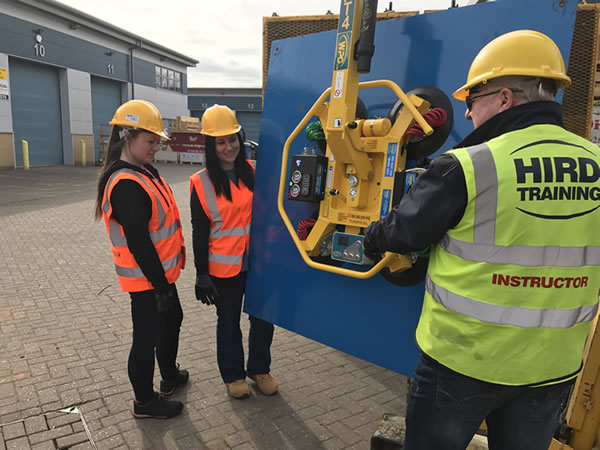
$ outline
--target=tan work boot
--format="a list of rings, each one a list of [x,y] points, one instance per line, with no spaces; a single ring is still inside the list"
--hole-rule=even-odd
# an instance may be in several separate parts
[[[273,395],[278,392],[278,384],[274,378],[268,373],[266,374],[261,374],[247,375],[254,381],[255,381],[261,393],[268,396]]]
[[[227,386],[229,395],[237,399],[243,399],[249,397],[249,387],[246,381],[241,379],[227,384]]]

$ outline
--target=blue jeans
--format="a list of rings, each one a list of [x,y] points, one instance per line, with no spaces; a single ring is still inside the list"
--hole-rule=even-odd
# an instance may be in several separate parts
[[[245,271],[232,278],[222,278],[211,277],[219,294],[219,298],[216,304],[218,318],[217,323],[217,360],[222,379],[226,384],[247,377],[244,368],[244,354],[240,324],[243,295],[245,291],[246,273]],[[249,342],[249,354],[247,368],[249,374],[264,374],[270,372],[271,355],[270,351],[274,330],[274,325],[253,316],[249,316],[250,321]]]
[[[488,444],[490,450],[547,450],[558,424],[561,404],[569,392],[573,381],[542,387],[526,387],[499,385],[476,380],[453,371],[421,353],[409,394],[406,418],[406,437],[404,445],[405,450],[464,450],[481,424],[485,419],[488,427]]]

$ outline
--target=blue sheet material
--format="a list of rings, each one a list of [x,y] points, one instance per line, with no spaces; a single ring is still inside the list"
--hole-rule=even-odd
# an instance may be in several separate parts
[[[334,31],[273,42],[264,102],[254,196],[249,273],[244,311],[292,331],[355,356],[408,376],[412,374],[418,354],[414,339],[414,332],[422,305],[423,285],[403,289],[388,283],[380,276],[367,280],[359,280],[311,269],[303,262],[277,211],[277,196],[283,143],[318,97],[331,84],[335,38]],[[565,7],[558,7],[558,2],[541,2],[533,0],[499,0],[495,2],[377,23],[371,74],[361,76],[361,80],[392,79],[405,91],[421,85],[437,86],[449,95],[465,82],[470,63],[483,46],[497,36],[516,29],[534,29],[549,35],[556,43],[567,61],[570,49],[577,2],[566,2]],[[360,96],[368,107],[369,115],[386,117],[396,98],[388,89],[361,91]],[[450,137],[436,155],[452,147],[472,130],[472,124],[464,119],[465,104],[453,99],[455,121]],[[294,224],[311,215],[314,205],[286,201],[286,210]],[[290,155],[301,153],[305,145],[311,145],[301,133],[292,146]]]

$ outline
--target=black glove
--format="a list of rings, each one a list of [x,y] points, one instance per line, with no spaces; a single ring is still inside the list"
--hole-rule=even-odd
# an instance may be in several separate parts
[[[364,256],[365,256],[371,260],[376,263],[381,260],[383,252],[378,249],[374,242],[374,239],[372,238],[374,222],[365,230],[365,235],[363,243],[363,252]]]
[[[219,294],[213,282],[208,274],[198,274],[196,278],[195,293],[196,299],[207,305],[214,305],[218,300]]]
[[[161,313],[170,311],[174,309],[177,299],[177,294],[176,290],[173,285],[169,285],[168,290],[155,290],[154,294],[156,302],[158,312]]]

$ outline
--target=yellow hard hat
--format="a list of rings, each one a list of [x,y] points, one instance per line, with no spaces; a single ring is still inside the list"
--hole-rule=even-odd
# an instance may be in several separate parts
[[[478,54],[472,62],[468,75],[466,84],[461,87],[453,93],[454,98],[464,101],[469,94],[471,88],[481,83],[485,83],[492,79],[504,76],[527,76],[538,77],[556,80],[558,89],[570,86],[571,81],[566,72],[563,58],[556,44],[546,35],[536,31],[528,30],[518,30],[501,35],[487,44]]]
[[[154,104],[144,100],[131,100],[121,105],[116,111],[113,118],[109,123],[112,125],[116,125],[124,127],[130,127],[147,131],[159,136],[165,139],[170,140],[164,132],[162,117]]]
[[[238,122],[235,113],[228,107],[223,105],[215,104],[206,110],[202,116],[202,133],[206,135],[214,137],[225,136],[237,133],[241,130],[241,126]]]

